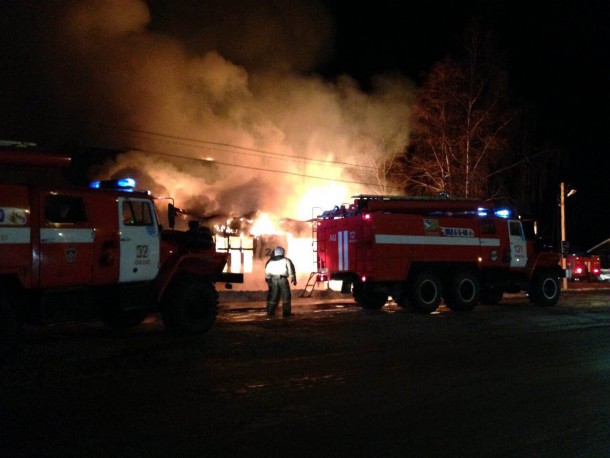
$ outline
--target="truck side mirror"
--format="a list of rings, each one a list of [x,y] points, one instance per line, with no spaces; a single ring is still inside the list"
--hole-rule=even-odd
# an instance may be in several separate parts
[[[176,211],[175,207],[172,203],[168,203],[168,220],[169,228],[172,229],[175,227],[175,223]]]

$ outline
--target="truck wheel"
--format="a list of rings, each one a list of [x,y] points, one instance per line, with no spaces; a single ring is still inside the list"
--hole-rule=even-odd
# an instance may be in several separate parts
[[[471,311],[476,305],[479,300],[480,290],[479,282],[476,276],[470,272],[462,272],[454,276],[450,281],[448,295],[446,299],[446,304],[449,309],[456,311]]]
[[[560,294],[560,284],[558,278],[550,273],[540,273],[535,275],[528,291],[529,298],[535,304],[543,306],[550,306],[554,305],[558,302]]]
[[[411,284],[409,302],[415,311],[422,313],[431,313],[437,309],[441,300],[441,283],[438,277],[435,274],[424,272],[418,275]]]
[[[372,310],[377,310],[383,307],[387,301],[388,295],[379,291],[375,291],[371,286],[355,283],[353,286],[353,296],[356,303],[365,309]]]
[[[10,289],[3,287],[6,285],[0,285],[0,363],[4,362],[10,355],[17,351],[22,337],[22,324],[17,309],[17,303]]]
[[[185,276],[174,279],[163,299],[161,314],[165,327],[170,331],[179,335],[186,335],[201,334],[207,332],[213,324],[216,318],[218,298],[218,293],[212,283],[195,276]]]

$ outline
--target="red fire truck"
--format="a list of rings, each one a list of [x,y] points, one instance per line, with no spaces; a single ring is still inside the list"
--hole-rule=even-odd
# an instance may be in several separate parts
[[[202,333],[208,330],[215,320],[218,296],[213,282],[243,282],[243,274],[223,273],[228,255],[216,252],[210,231],[192,222],[188,231],[173,230],[174,206],[168,203],[169,229],[159,225],[154,199],[148,193],[135,191],[132,179],[95,183],[92,188],[0,184],[0,350],[6,350],[16,342],[22,321],[45,323],[101,318],[109,326],[119,328],[137,326],[151,311],[160,311],[166,328],[181,334]]]
[[[478,302],[499,303],[505,292],[526,291],[532,302],[543,305],[555,305],[561,292],[559,279],[566,275],[559,265],[560,254],[544,250],[533,234],[533,228],[516,218],[507,210],[497,209],[491,202],[466,200],[361,195],[356,197],[352,205],[337,207],[332,211],[324,212],[316,222],[318,278],[343,281],[343,292],[351,291],[356,302],[366,309],[380,309],[391,296],[399,306],[412,308],[423,313],[430,313],[437,309],[442,299],[450,309],[460,311],[473,309]]]
[[[598,281],[601,274],[601,266],[600,257],[592,255],[586,256],[581,256],[573,254],[566,257],[566,263],[568,272],[568,279],[571,281]]]

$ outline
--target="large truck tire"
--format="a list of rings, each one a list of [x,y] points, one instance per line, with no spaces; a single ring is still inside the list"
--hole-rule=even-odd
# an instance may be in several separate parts
[[[0,284],[0,364],[4,362],[13,354],[18,350],[21,342],[22,334],[22,323],[17,308],[17,303],[12,290],[4,285]]]
[[[353,296],[356,303],[366,310],[377,310],[382,308],[386,303],[388,299],[388,295],[379,291],[375,291],[371,286],[365,284],[355,283],[353,286]]]
[[[534,304],[542,306],[553,306],[558,302],[560,295],[560,283],[557,275],[549,272],[542,272],[534,275],[530,286],[528,290],[528,295],[530,299]]]
[[[162,302],[161,311],[162,319],[166,328],[171,332],[178,335],[187,335],[202,334],[208,331],[215,322],[217,312],[218,294],[212,283],[196,276],[187,275],[175,278],[165,294]]]
[[[441,298],[442,289],[440,280],[438,276],[430,272],[422,272],[415,277],[409,288],[409,305],[416,311],[420,313],[432,313],[438,308]]]
[[[478,279],[474,273],[470,272],[462,272],[453,276],[450,280],[447,293],[446,302],[447,307],[455,311],[472,311],[480,299],[480,285]]]

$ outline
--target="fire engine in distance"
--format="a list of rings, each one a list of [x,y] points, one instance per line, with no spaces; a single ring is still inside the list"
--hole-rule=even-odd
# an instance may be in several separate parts
[[[160,226],[153,196],[134,190],[135,182],[130,179],[95,183],[89,188],[0,184],[0,349],[7,353],[18,339],[23,321],[43,324],[68,321],[100,319],[113,328],[133,327],[141,323],[148,313],[159,311],[166,328],[178,334],[205,333],[215,321],[218,297],[214,282],[243,283],[243,275],[223,272],[227,262],[227,254],[216,252],[210,231],[194,222],[190,222],[188,231],[174,230],[175,206],[168,202],[168,228]]]
[[[566,258],[568,280],[573,281],[586,281],[591,282],[600,280],[601,270],[601,261],[599,256],[593,255],[582,255],[570,254]]]
[[[534,234],[533,227],[514,217],[510,211],[496,208],[491,202],[440,198],[419,198],[396,196],[358,195],[352,205],[339,207],[323,213],[316,221],[316,245],[319,280],[343,280],[343,293],[351,291],[356,302],[365,309],[380,309],[392,297],[399,306],[410,308],[422,313],[430,313],[436,310],[443,299],[449,309],[457,311],[470,311],[480,302],[490,304],[501,302],[504,293],[525,291],[534,303],[542,305],[556,305],[560,295],[560,279],[566,275],[560,264],[561,254],[546,250]]]

